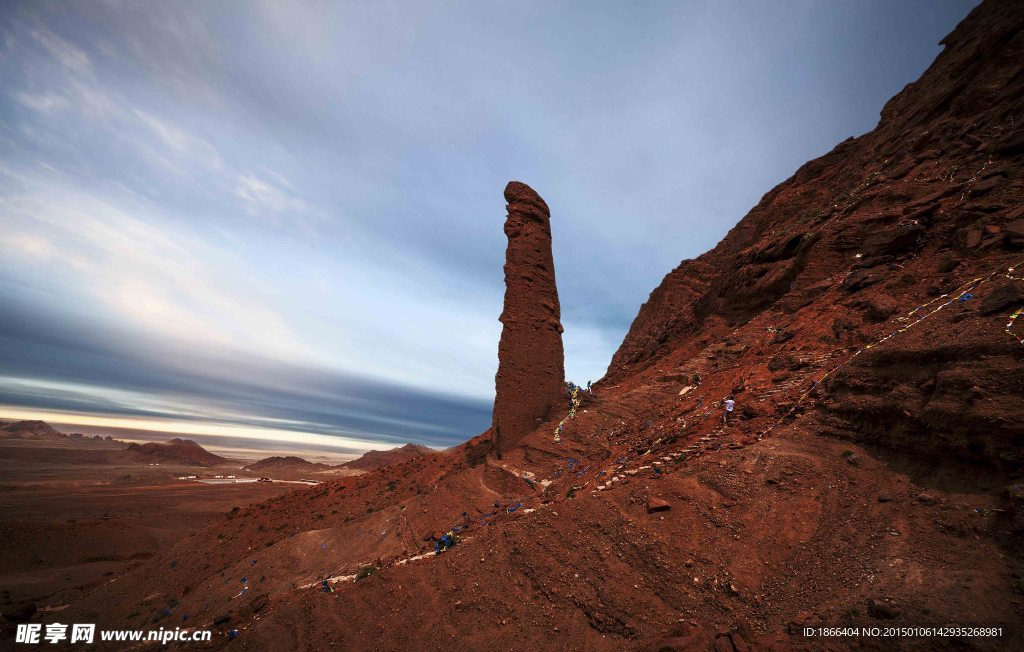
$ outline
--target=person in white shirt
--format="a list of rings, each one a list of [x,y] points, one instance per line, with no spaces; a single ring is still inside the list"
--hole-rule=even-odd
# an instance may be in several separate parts
[[[730,417],[731,417],[734,410],[735,403],[733,395],[729,395],[725,402],[725,411],[723,415],[723,424],[727,425]]]

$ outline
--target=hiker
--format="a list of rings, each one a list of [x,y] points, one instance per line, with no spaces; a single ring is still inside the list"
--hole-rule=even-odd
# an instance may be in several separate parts
[[[591,387],[591,381],[588,380],[587,385],[587,391],[591,396],[595,396],[593,391]]]
[[[723,415],[723,424],[728,425],[729,418],[732,414],[734,410],[735,403],[733,395],[729,395],[725,402],[725,411]]]

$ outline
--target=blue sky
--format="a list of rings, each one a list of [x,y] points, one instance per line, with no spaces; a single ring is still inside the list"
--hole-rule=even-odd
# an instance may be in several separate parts
[[[532,185],[550,205],[569,379],[582,383],[600,377],[643,301],[669,270],[711,248],[769,189],[841,140],[873,129],[884,102],[923,72],[941,49],[937,44],[977,2],[960,1],[552,3],[548,2],[110,2],[7,2],[0,19],[0,418],[35,418],[96,429],[119,427],[357,450],[409,442],[450,446],[489,427],[503,292],[503,186],[513,178]]]

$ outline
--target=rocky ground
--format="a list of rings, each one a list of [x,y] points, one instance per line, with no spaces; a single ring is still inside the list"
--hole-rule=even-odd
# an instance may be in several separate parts
[[[877,129],[804,166],[764,198],[714,250],[673,270],[645,303],[606,375],[554,442],[553,429],[569,410],[568,395],[547,422],[497,459],[487,432],[460,447],[281,496],[232,512],[67,608],[64,618],[112,627],[196,627],[216,630],[209,648],[427,650],[449,647],[489,650],[1005,650],[1022,649],[1022,467],[1024,420],[1023,323],[1006,329],[1021,301],[1024,246],[1024,4],[986,0],[944,41],[946,48],[927,72],[886,105]],[[895,638],[864,635],[864,627],[949,625],[1002,626],[1000,637],[938,636]],[[857,631],[857,636],[804,636],[804,630],[824,626]],[[735,420],[723,426],[721,401],[731,393],[736,401]],[[450,531],[459,541],[448,552],[434,554],[438,540]]]

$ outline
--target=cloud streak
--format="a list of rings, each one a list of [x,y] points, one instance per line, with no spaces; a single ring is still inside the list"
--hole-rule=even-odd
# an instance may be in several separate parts
[[[123,422],[123,427],[138,427],[143,422],[158,430],[255,437],[260,433],[289,434],[292,441],[325,444],[324,436],[332,437],[338,447],[354,448],[372,441],[399,444],[411,439],[441,447],[459,442],[490,415],[490,402],[407,388],[397,384],[346,375],[330,370],[287,365],[273,360],[239,359],[222,354],[217,358],[176,348],[161,350],[159,341],[133,341],[131,334],[64,330],[8,296],[3,298],[9,309],[0,327],[0,396],[4,397],[0,412],[11,417],[34,410],[63,416],[58,420],[90,424]]]

